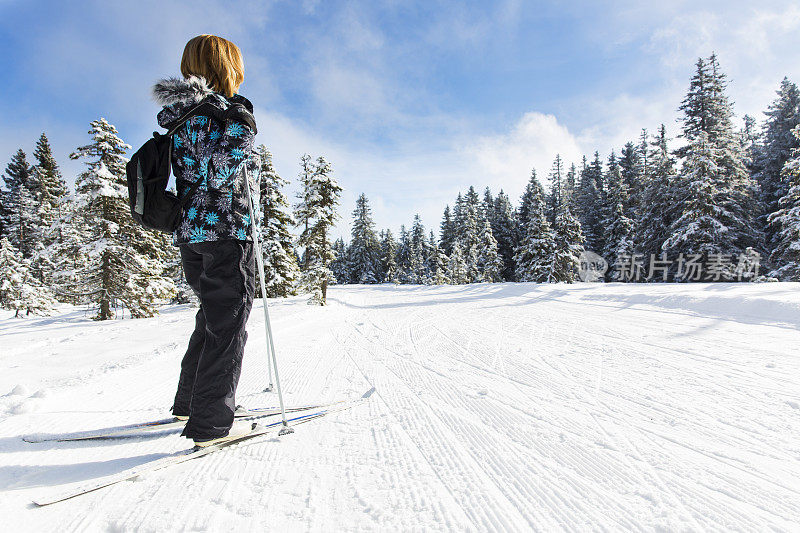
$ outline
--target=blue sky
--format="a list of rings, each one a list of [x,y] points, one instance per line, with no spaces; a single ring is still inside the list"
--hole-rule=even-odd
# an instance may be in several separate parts
[[[370,199],[378,225],[396,231],[419,211],[427,227],[438,227],[442,207],[470,185],[508,191],[516,200],[534,166],[544,178],[557,151],[569,162],[598,150],[604,155],[637,137],[642,127],[654,130],[664,121],[671,135],[677,135],[676,112],[697,58],[716,51],[730,80],[730,93],[739,117],[747,112],[760,119],[784,75],[800,83],[800,6],[794,1],[670,1],[654,7],[650,2],[610,1],[487,2],[317,1],[70,2],[0,0],[0,68],[4,74],[0,112],[0,162],[4,166],[17,147],[31,152],[38,134],[46,130],[69,182],[82,168],[66,156],[87,139],[88,122],[102,115],[115,124],[126,141],[137,147],[155,130],[156,105],[149,98],[150,85],[161,76],[176,75],[184,43],[198,33],[215,33],[235,41],[243,50],[247,77],[240,91],[254,102],[260,132],[257,140],[273,150],[277,171],[294,182],[302,152],[328,157],[344,190],[341,233],[346,235],[356,195],[364,191]]]

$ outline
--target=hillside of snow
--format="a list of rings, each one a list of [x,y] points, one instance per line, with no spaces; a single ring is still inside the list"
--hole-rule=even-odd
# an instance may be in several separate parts
[[[64,307],[53,317],[17,319],[0,312],[0,514],[4,531],[241,531],[436,530],[467,531],[592,530],[793,531],[800,529],[800,284],[603,284],[547,285],[505,284],[457,286],[337,286],[330,289],[328,307],[307,306],[303,297],[270,301],[284,393],[288,406],[357,397],[373,385],[378,390],[366,404],[298,427],[294,435],[262,438],[41,509],[30,503],[33,498],[114,473],[190,446],[177,432],[157,436],[90,442],[23,442],[22,435],[76,431],[159,419],[167,416],[196,308],[171,306],[152,319],[93,322],[78,308]],[[238,402],[248,407],[277,406],[276,393],[266,393],[265,343],[260,299],[252,310]]]

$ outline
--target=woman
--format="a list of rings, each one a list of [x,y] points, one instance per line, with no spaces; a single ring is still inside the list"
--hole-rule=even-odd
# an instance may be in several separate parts
[[[244,78],[241,51],[233,43],[217,36],[201,35],[190,40],[184,50],[180,68],[184,78],[167,78],[153,87],[154,99],[164,107],[158,114],[159,125],[168,128],[189,113],[196,113],[174,134],[171,159],[179,199],[189,194],[191,186],[201,180],[182,212],[181,224],[172,239],[179,248],[186,280],[200,301],[195,327],[182,361],[180,378],[172,410],[173,415],[188,421],[182,435],[193,439],[197,446],[206,446],[236,437],[250,430],[249,423],[234,424],[235,396],[247,334],[245,327],[253,302],[255,287],[254,259],[246,185],[247,174],[255,176],[258,169],[252,147],[256,130],[252,104],[237,92]],[[252,183],[251,190],[256,195],[259,187]]]

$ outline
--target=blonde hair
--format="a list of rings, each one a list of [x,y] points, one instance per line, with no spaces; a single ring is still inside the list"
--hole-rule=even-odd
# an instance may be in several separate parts
[[[192,76],[202,76],[209,84],[211,89],[228,97],[234,96],[244,79],[244,68],[242,55],[240,49],[233,43],[223,38],[212,35],[205,34],[194,37],[186,44],[181,61],[181,72],[185,78]]]

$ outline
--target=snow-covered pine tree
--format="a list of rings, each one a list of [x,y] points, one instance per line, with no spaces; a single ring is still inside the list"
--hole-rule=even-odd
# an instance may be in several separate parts
[[[62,200],[68,193],[68,188],[62,176],[46,134],[42,133],[37,142],[36,147],[33,153],[36,163],[33,168],[36,178],[37,191],[40,208],[40,218],[42,226],[49,226],[57,216],[58,208]]]
[[[641,156],[639,147],[628,141],[624,146],[621,155],[618,160],[621,175],[627,191],[627,200],[624,206],[625,212],[627,217],[635,221],[638,217],[641,191],[643,187],[643,177]]]
[[[453,250],[449,258],[448,263],[447,276],[452,284],[462,284],[469,283],[470,280],[466,262],[462,251],[461,244],[456,240],[453,245]]]
[[[7,190],[5,194],[5,208],[9,214],[8,226],[7,230],[10,242],[19,252],[23,258],[28,259],[32,257],[40,238],[37,194],[38,186],[32,166],[28,163],[26,154],[20,148],[13,156],[5,171],[4,179]]]
[[[482,280],[482,274],[480,270],[479,257],[479,245],[480,239],[479,230],[484,214],[480,209],[479,200],[477,195],[471,186],[469,191],[465,197],[462,208],[462,220],[458,242],[461,246],[465,260],[469,282],[476,282]]]
[[[784,179],[786,175],[782,171],[785,164],[790,158],[794,149],[800,147],[800,141],[791,133],[800,123],[800,91],[795,84],[784,77],[777,92],[777,96],[765,113],[767,117],[763,126],[763,141],[754,163],[755,167],[754,176],[760,187],[760,197],[763,211],[762,220],[766,223],[771,214],[781,209],[777,202],[788,193],[788,184]],[[778,243],[774,241],[776,226],[767,223],[765,238],[767,245],[770,250]]]
[[[420,284],[424,283],[429,277],[429,272],[427,268],[427,244],[424,226],[421,221],[420,215],[416,213],[412,226],[409,238],[410,240],[409,275],[409,283]]]
[[[343,284],[350,283],[351,278],[350,263],[350,251],[341,237],[334,242],[332,249],[335,257],[330,264],[330,270],[332,274],[331,284]]]
[[[410,283],[411,274],[410,273],[411,250],[410,234],[406,229],[405,225],[401,225],[400,230],[397,248],[396,260],[397,268],[397,276],[399,283],[403,284]]]
[[[382,277],[380,281],[398,284],[399,282],[397,259],[398,245],[392,234],[391,230],[387,229],[381,233],[381,263]]]
[[[353,215],[354,219],[351,232],[352,237],[349,250],[350,272],[350,279],[352,283],[371,284],[382,282],[380,272],[380,246],[373,226],[375,226],[367,197],[363,193],[358,197]]]
[[[146,230],[134,222],[130,214],[125,173],[125,151],[131,147],[118,138],[116,128],[102,118],[91,122],[92,143],[78,148],[69,158],[73,159],[86,158],[88,169],[78,176],[76,181],[77,211],[76,222],[83,225],[81,251],[85,261],[76,275],[79,281],[78,291],[97,308],[96,320],[113,319],[112,307],[121,302],[135,318],[157,314],[156,303],[174,295],[175,288],[171,279],[163,275],[168,257],[166,235]]]
[[[448,255],[452,250],[452,246],[456,238],[456,232],[455,223],[451,213],[450,206],[446,205],[443,215],[443,218],[440,227],[440,245],[443,251]]]
[[[330,238],[331,229],[338,218],[337,207],[340,201],[341,188],[333,176],[331,165],[320,155],[313,166],[313,173],[305,178],[300,174],[304,189],[301,193],[301,201],[296,208],[296,221],[303,229],[297,243],[304,248],[304,262],[305,268],[302,274],[302,283],[305,290],[312,293],[308,303],[325,305],[328,284],[333,276],[329,268],[331,261],[335,259]],[[301,162],[304,171],[309,163],[305,156]]]
[[[3,237],[0,241],[0,307],[15,311],[15,317],[19,317],[21,312],[27,314],[49,314],[57,303],[47,288],[31,274],[29,260],[23,257],[10,242],[7,237]]]
[[[434,239],[431,239],[430,256],[429,262],[431,274],[428,283],[435,285],[442,285],[451,283],[448,275],[449,269],[449,259]]]
[[[504,265],[502,259],[498,253],[498,241],[494,238],[488,218],[482,217],[482,225],[480,238],[477,248],[477,261],[479,277],[476,281],[483,282],[503,282],[502,273]]]
[[[516,223],[515,228],[515,249],[524,239],[527,234],[527,223],[532,202],[533,202],[535,197],[545,198],[544,190],[537,177],[535,169],[532,169],[530,178],[522,195],[520,201],[520,205],[517,211],[515,218]]]
[[[625,207],[628,202],[627,186],[622,176],[615,154],[612,152],[609,158],[608,169],[606,176],[607,190],[603,221],[605,249],[602,254],[610,266],[629,259],[635,252],[634,234],[634,222],[627,215]],[[612,268],[607,274],[611,279],[619,281],[620,270]]]
[[[601,201],[597,185],[597,181],[594,176],[585,156],[582,161],[581,170],[574,202],[576,212],[585,236],[585,248],[596,253],[602,250],[602,229],[600,224],[602,219],[601,210]]]
[[[494,198],[489,187],[487,186],[484,191],[484,195],[482,209],[483,211],[489,219],[491,225],[491,219],[493,215],[494,203]]]
[[[691,81],[689,90],[680,108],[684,112],[682,134],[688,144],[675,152],[685,158],[683,168],[677,181],[678,195],[685,198],[680,208],[680,216],[674,224],[668,246],[673,255],[693,253],[704,253],[703,261],[708,261],[708,253],[736,256],[748,247],[760,247],[762,235],[754,221],[757,210],[755,184],[747,172],[739,138],[731,123],[732,109],[725,92],[726,77],[720,70],[716,56],[712,55],[707,62],[699,58],[696,72]]]
[[[577,172],[576,165],[572,162],[568,171],[567,171],[563,185],[563,190],[562,195],[565,202],[567,201],[571,202],[574,198],[576,193],[577,177]]]
[[[760,155],[761,143],[761,137],[757,129],[756,119],[746,113],[743,117],[743,127],[740,133],[740,138],[741,146],[744,156],[746,165],[751,172],[751,175],[755,175],[755,168],[754,161]]]
[[[509,198],[501,188],[494,201],[491,220],[491,227],[493,235],[497,241],[498,248],[498,252],[503,262],[502,279],[506,281],[513,281],[515,264],[514,259],[515,235],[515,228],[514,211]]]
[[[667,143],[666,128],[662,123],[657,137],[652,141],[652,149],[648,154],[649,168],[649,178],[642,193],[640,214],[636,230],[637,250],[648,260],[653,255],[660,256],[663,244],[670,235],[669,230],[676,218],[676,206],[682,202],[683,198],[676,198],[676,179],[675,162],[670,153]]]
[[[10,225],[11,213],[8,204],[7,192],[0,188],[0,239],[4,237],[10,237]]]
[[[262,214],[261,227],[262,252],[264,256],[265,281],[267,296],[271,298],[289,296],[296,293],[296,284],[299,273],[299,267],[295,256],[293,244],[294,237],[289,229],[295,224],[289,210],[289,202],[282,190],[289,182],[278,175],[274,168],[271,154],[263,143],[255,149],[260,159],[260,209]],[[256,296],[261,297],[260,280],[257,280]]]
[[[559,153],[557,154],[550,171],[548,178],[550,185],[550,191],[547,197],[547,212],[548,220],[552,227],[554,223],[556,214],[563,201],[564,191],[564,165]]]
[[[426,277],[423,283],[432,284],[434,283],[433,279],[435,275],[437,260],[437,254],[439,249],[435,233],[432,229],[426,239],[424,257]]]
[[[465,202],[461,192],[459,192],[456,199],[452,213],[452,218],[454,233],[454,240],[460,240],[463,232],[463,228],[465,211]]]
[[[787,192],[778,202],[779,209],[769,216],[769,222],[773,226],[775,247],[770,259],[777,267],[770,275],[786,281],[800,281],[800,148],[795,148],[792,157],[783,165],[783,180],[786,184]],[[800,142],[800,125],[792,131],[796,138]]]
[[[549,273],[549,268],[554,248],[554,236],[547,218],[545,201],[541,185],[533,174],[525,194],[523,203],[526,218],[519,222],[524,229],[521,240],[515,251],[515,262],[516,266],[515,279],[521,282],[543,282],[547,280]]]
[[[556,282],[572,283],[577,280],[580,263],[580,257],[584,250],[584,239],[579,222],[571,212],[570,201],[564,201],[559,207],[556,216],[555,225],[553,229],[554,237],[554,243],[552,257],[550,261],[548,277],[547,281],[551,283]]]
[[[311,196],[310,184],[314,173],[314,166],[312,158],[309,154],[302,154],[300,164],[301,168],[298,177],[300,188],[296,195],[298,202],[294,207],[294,218],[296,226],[300,229],[301,235],[309,233],[314,213],[313,205],[314,200]],[[309,258],[303,253],[300,261],[301,271],[307,270],[309,266]]]
[[[39,237],[32,260],[32,269],[35,275],[48,286],[52,284],[53,272],[51,268],[53,258],[48,256],[46,251],[51,243],[48,238],[50,226],[60,217],[59,209],[68,192],[66,184],[62,177],[46,134],[42,133],[38,140],[33,154],[36,162],[33,168],[36,186],[37,204],[38,233]]]
[[[48,244],[39,257],[46,269],[50,274],[47,284],[58,300],[75,305],[89,302],[89,298],[81,292],[79,273],[85,271],[87,264],[87,258],[81,244],[87,242],[89,228],[84,226],[84,220],[78,210],[78,203],[73,193],[69,193],[60,200],[57,209],[58,216],[49,227],[43,228],[45,232],[43,238]]]
[[[710,254],[730,254],[735,247],[728,223],[729,217],[719,200],[721,170],[717,165],[719,154],[708,138],[705,132],[701,131],[693,141],[682,169],[681,181],[684,188],[681,192],[686,198],[681,207],[680,217],[673,223],[672,233],[663,246],[664,250],[686,255],[699,254],[706,260]],[[729,271],[723,273],[723,279],[730,280],[735,276],[733,270],[735,265],[731,264]],[[678,274],[676,281],[687,281]]]

